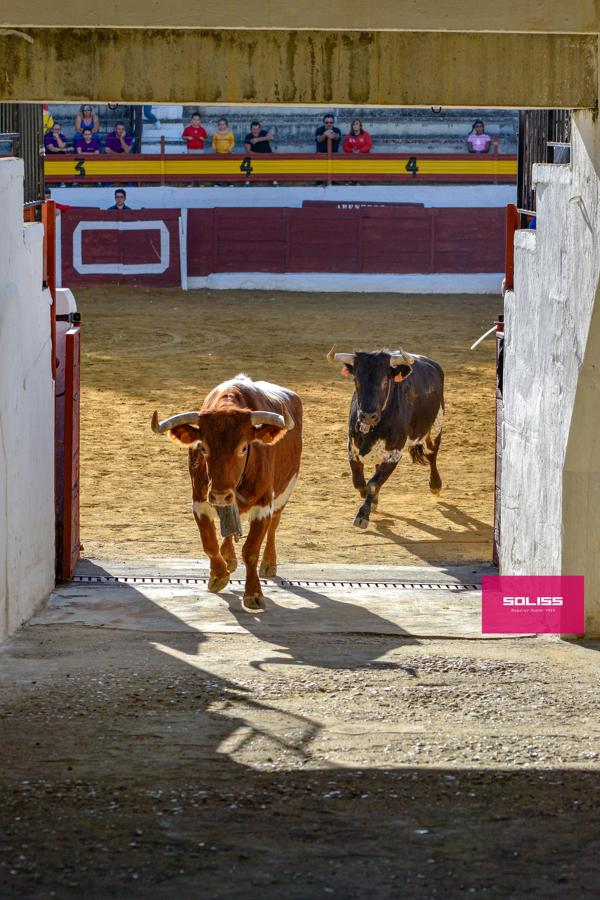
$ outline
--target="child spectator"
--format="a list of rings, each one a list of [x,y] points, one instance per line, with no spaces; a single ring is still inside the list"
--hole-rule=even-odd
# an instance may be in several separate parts
[[[217,130],[214,133],[212,139],[212,145],[215,152],[219,154],[227,154],[232,152],[235,146],[235,139],[233,134],[228,125],[228,121],[225,117],[218,120]]]
[[[369,153],[372,147],[372,140],[370,134],[363,129],[361,120],[356,119],[352,121],[350,131],[343,140],[343,151],[346,153]]]
[[[122,189],[116,189],[114,193],[115,204],[108,208],[110,210],[131,210],[125,203],[126,197],[126,190]]]
[[[485,126],[483,120],[479,119],[473,123],[471,132],[467,138],[467,148],[469,153],[488,153],[492,145],[492,139],[489,135],[485,133]]]
[[[191,124],[186,127],[182,134],[182,138],[186,143],[188,153],[199,153],[204,151],[204,144],[208,137],[206,130],[201,126],[201,117],[199,112],[195,112],[191,118]]]
[[[44,146],[47,153],[60,154],[69,152],[66,137],[62,133],[60,123],[56,122],[52,125],[52,129],[45,134],[44,139]]]
[[[100,154],[100,145],[98,140],[92,133],[91,129],[84,129],[82,138],[78,143],[75,151],[79,154]]]
[[[64,211],[68,210],[72,208],[70,205],[62,204],[54,200],[55,209],[59,211]],[[45,189],[45,200],[47,201],[52,199],[51,190],[47,186]]]
[[[129,153],[132,149],[132,137],[127,135],[124,122],[116,123],[114,131],[107,135],[105,143],[105,152],[110,155],[114,154]]]
[[[92,106],[88,104],[81,104],[79,112],[76,117],[75,124],[75,132],[82,135],[84,129],[90,129],[94,135],[100,131],[100,123],[98,115],[94,111]]]

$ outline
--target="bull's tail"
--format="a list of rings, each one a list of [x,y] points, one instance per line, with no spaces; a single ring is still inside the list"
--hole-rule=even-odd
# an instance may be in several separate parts
[[[425,453],[425,449],[423,443],[418,443],[408,449],[413,463],[419,464],[424,466],[429,465]]]

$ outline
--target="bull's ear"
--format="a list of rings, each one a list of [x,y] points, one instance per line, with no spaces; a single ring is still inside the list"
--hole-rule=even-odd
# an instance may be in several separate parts
[[[350,365],[344,365],[340,371],[340,374],[344,377],[349,377],[353,375],[353,367]]]
[[[255,433],[252,439],[254,440],[258,440],[266,444],[275,444],[287,434],[287,428],[279,428],[275,425],[265,424],[255,429]]]
[[[399,366],[390,369],[395,382],[401,382],[407,378],[411,373],[413,367],[410,365],[402,364]]]
[[[184,446],[189,446],[199,440],[200,436],[199,429],[189,424],[185,424],[176,426],[168,432],[169,438],[175,443]]]

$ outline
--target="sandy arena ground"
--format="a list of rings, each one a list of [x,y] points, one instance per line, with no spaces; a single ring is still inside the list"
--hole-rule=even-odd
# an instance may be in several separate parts
[[[85,557],[106,558],[202,556],[200,541],[192,514],[186,452],[151,433],[148,422],[155,408],[161,417],[195,407],[212,387],[240,371],[294,388],[303,399],[305,411],[305,444],[301,476],[277,534],[281,562],[448,563],[490,559],[493,512],[494,434],[494,341],[489,339],[473,353],[468,348],[493,322],[500,309],[500,298],[475,296],[321,295],[282,293],[152,291],[121,288],[92,288],[76,292],[83,319],[82,396],[82,536]],[[427,487],[428,470],[404,460],[382,491],[380,503],[367,533],[351,527],[360,500],[351,485],[346,455],[347,419],[352,385],[326,364],[325,355],[335,341],[339,350],[397,345],[433,357],[446,372],[446,426],[438,463],[445,487],[439,499],[432,496]]]

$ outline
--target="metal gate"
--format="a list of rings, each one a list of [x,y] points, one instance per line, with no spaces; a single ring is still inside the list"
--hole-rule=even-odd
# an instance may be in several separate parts
[[[23,159],[25,171],[24,184],[24,197],[25,205],[40,205],[44,199],[44,175],[43,110],[41,104],[22,104],[0,103],[0,155],[10,155]]]

